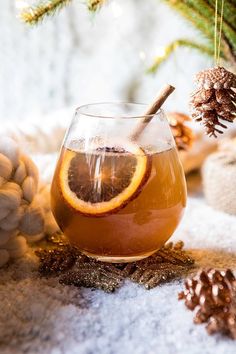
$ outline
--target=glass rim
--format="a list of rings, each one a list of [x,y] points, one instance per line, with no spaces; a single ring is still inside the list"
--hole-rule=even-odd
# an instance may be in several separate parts
[[[109,115],[103,114],[105,115],[98,114],[94,114],[85,112],[82,110],[88,107],[92,107],[106,105],[115,105],[119,106],[120,105],[124,105],[139,106],[148,107],[148,104],[136,102],[125,102],[127,101],[117,102],[105,101],[103,102],[98,102],[86,104],[80,106],[76,108],[75,113],[76,114],[78,113],[84,116],[90,117],[93,118],[114,119],[143,119],[146,117],[152,117],[157,116],[157,117],[164,114],[164,110],[161,108],[155,113],[153,114],[145,115],[145,111],[142,115],[135,115],[119,114]]]

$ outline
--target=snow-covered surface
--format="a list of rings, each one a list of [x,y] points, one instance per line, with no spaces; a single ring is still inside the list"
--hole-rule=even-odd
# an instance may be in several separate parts
[[[209,337],[203,326],[193,325],[193,316],[177,298],[177,294],[183,287],[182,281],[175,281],[148,291],[137,285],[128,282],[113,294],[106,294],[101,291],[63,286],[55,279],[40,278],[37,271],[37,258],[30,251],[27,256],[0,270],[0,354],[9,354],[128,354],[132,353],[143,354],[200,354],[235,354],[235,341],[217,336]],[[190,189],[195,191],[195,196],[190,196],[184,218],[173,239],[183,239],[187,248],[191,248],[198,267],[232,267],[236,272],[236,217],[231,216],[214,210],[205,204],[198,184],[193,178],[190,182]],[[35,120],[35,124],[31,124],[27,121],[2,125],[0,131],[13,135],[33,158],[39,168],[44,181],[49,182],[54,169],[59,147],[73,110],[68,110],[54,113],[55,119],[46,119],[52,123],[42,127],[40,117]]]
[[[150,354],[182,354],[186,353],[197,354],[231,354],[235,353],[235,341],[219,336],[208,336],[203,325],[193,325],[193,316],[177,298],[177,294],[182,288],[182,281],[175,281],[148,291],[139,286],[129,282],[112,294],[107,294],[100,291],[59,285],[56,279],[42,279],[38,276],[36,257],[29,253],[26,258],[19,260],[8,268],[0,270],[0,354],[19,354],[23,353],[38,354],[121,354],[125,353]],[[231,267],[236,271],[236,218],[216,211],[207,206],[201,198],[189,198],[187,210],[183,220],[173,239],[181,239],[185,241],[188,248],[192,248],[198,266]]]
[[[177,294],[182,288],[182,281],[175,281],[148,291],[137,285],[128,282],[113,294],[106,294],[100,291],[59,285],[56,279],[41,279],[37,271],[37,259],[30,251],[27,256],[6,268],[0,269],[0,354],[121,354],[125,353],[150,354],[200,354],[235,354],[235,341],[217,336],[209,337],[203,326],[193,325],[191,312],[186,309],[182,303],[177,301]],[[236,270],[236,217],[216,211],[206,205],[199,186],[195,179],[189,180],[190,189],[195,191],[195,196],[190,197],[184,218],[173,239],[184,239],[186,247],[191,249],[199,267],[230,267]],[[55,119],[47,120],[52,123],[45,127],[40,125],[41,119],[35,119],[34,126],[26,121],[1,126],[1,133],[11,133],[32,156],[39,168],[44,181],[49,182],[55,166],[58,150],[66,127],[70,121],[68,110],[53,114]]]

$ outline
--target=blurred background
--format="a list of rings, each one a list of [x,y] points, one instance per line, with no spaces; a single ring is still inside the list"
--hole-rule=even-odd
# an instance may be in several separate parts
[[[189,95],[193,88],[193,75],[198,71],[212,65],[212,59],[188,48],[182,48],[176,49],[169,59],[161,65],[158,71],[153,74],[147,73],[147,69],[153,64],[156,56],[161,56],[166,45],[172,41],[182,37],[193,40],[198,39],[202,40],[200,32],[197,31],[179,15],[162,2],[157,0],[113,0],[101,8],[99,12],[94,14],[89,12],[85,3],[80,0],[75,0],[56,15],[35,26],[24,24],[17,16],[17,1],[11,0],[1,0],[0,21],[0,113],[1,121],[20,121],[26,118],[33,122],[40,116],[42,123],[47,125],[46,114],[57,111],[66,107],[75,107],[82,104],[101,101],[131,101],[149,103],[155,95],[158,89],[166,82],[176,86],[176,90],[165,106],[170,110],[188,112],[188,103]]]

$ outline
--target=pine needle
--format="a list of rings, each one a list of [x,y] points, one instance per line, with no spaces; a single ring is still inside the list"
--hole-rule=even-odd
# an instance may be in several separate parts
[[[73,0],[42,0],[44,1],[39,1],[38,5],[32,6],[27,7],[21,11],[20,16],[19,16],[21,20],[28,24],[32,25],[37,24],[41,21],[47,16],[51,16],[53,15],[71,2]]]
[[[186,39],[177,39],[166,46],[164,50],[162,55],[156,57],[153,64],[147,69],[148,73],[155,73],[158,69],[161,64],[168,59],[173,52],[179,47],[186,47],[200,51],[205,54],[212,56],[214,53],[213,49],[211,49],[211,48]]]
[[[104,3],[108,1],[106,0],[87,0],[87,6],[89,11],[94,12],[98,11],[104,4]]]
[[[197,1],[193,0],[161,0],[178,12],[189,21],[193,24],[193,26],[202,32],[208,39],[210,46],[214,45],[214,20],[215,0],[201,0]],[[224,0],[224,12],[222,28],[222,49],[220,55],[222,59],[228,60],[231,64],[234,69],[236,66],[236,30],[235,32],[236,25],[235,20],[236,0]]]

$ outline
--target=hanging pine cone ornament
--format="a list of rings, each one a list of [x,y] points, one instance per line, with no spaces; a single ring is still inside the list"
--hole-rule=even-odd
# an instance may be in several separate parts
[[[224,129],[228,127],[222,122],[228,122],[232,123],[236,116],[236,75],[222,67],[216,67],[201,71],[196,76],[195,80],[198,86],[197,90],[193,92],[190,104],[192,111],[192,116],[197,122],[202,122],[208,135],[211,136],[217,137],[217,133],[222,134]]]
[[[210,269],[208,270],[200,270],[193,278],[188,278],[185,282],[185,290],[179,294],[179,300],[185,300],[186,307],[192,311],[196,309],[197,311],[194,318],[194,323],[196,324],[207,323],[206,328],[209,334],[219,333],[224,334],[236,340],[236,279],[231,270],[221,271],[214,269]]]

